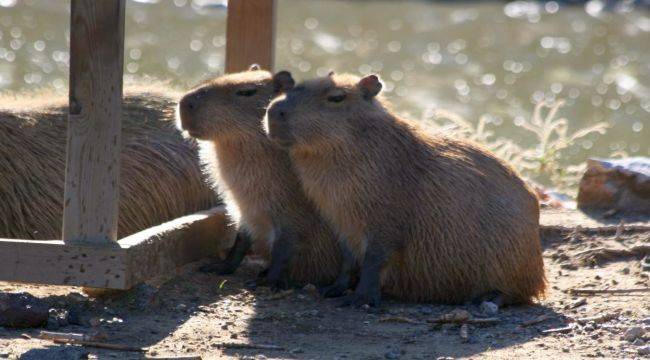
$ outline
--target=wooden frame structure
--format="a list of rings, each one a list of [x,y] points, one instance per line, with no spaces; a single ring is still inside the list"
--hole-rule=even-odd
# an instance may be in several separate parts
[[[219,240],[234,236],[234,231],[229,224],[223,208],[219,207],[183,217],[145,230],[118,240],[117,233],[122,93],[125,0],[71,0],[70,66],[68,136],[62,240],[42,241],[11,239],[0,239],[0,280],[58,285],[69,285],[116,289],[127,289],[146,279],[175,272],[178,267],[215,252]],[[273,68],[275,0],[230,0],[228,9],[226,63],[226,72],[243,70],[255,62],[268,70]]]

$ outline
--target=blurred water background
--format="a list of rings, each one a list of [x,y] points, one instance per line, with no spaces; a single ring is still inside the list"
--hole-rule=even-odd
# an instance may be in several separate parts
[[[530,119],[536,102],[564,99],[565,104],[559,111],[572,131],[603,121],[610,125],[606,133],[591,132],[563,151],[560,161],[564,164],[577,164],[589,157],[625,153],[631,155],[650,155],[650,10],[636,1],[609,2],[594,0],[571,5],[552,1],[547,2],[330,1],[278,0],[276,66],[293,72],[298,79],[327,74],[330,69],[356,73],[380,73],[385,83],[385,93],[400,112],[419,119],[431,118],[437,109],[447,109],[474,123],[481,117],[497,137],[504,137],[523,147],[535,146],[539,140],[522,126]],[[187,88],[208,77],[222,73],[224,68],[226,0],[129,0],[126,14],[125,73],[127,80],[144,77],[166,80],[182,88]],[[28,91],[44,87],[67,93],[69,57],[69,0],[0,0],[0,91]]]

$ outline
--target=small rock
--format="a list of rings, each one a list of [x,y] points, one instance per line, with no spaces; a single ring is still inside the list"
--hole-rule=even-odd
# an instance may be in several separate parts
[[[420,313],[424,314],[425,315],[429,315],[433,313],[433,311],[432,307],[428,306],[423,306],[419,308]]]
[[[642,356],[650,355],[650,345],[644,345],[646,346],[642,346],[637,349],[638,354]]]
[[[489,316],[493,316],[498,314],[498,309],[499,311],[498,305],[492,302],[488,301],[483,301],[480,305],[480,310],[484,315]]]
[[[395,349],[385,353],[384,356],[387,359],[398,359],[401,357],[401,353],[399,350]]]
[[[318,291],[317,290],[316,286],[314,284],[308,283],[310,284],[306,284],[303,288],[303,290],[311,293],[314,292]]]
[[[0,326],[15,328],[39,327],[47,323],[49,314],[49,307],[43,300],[35,297],[27,293],[0,293]]]
[[[641,327],[636,326],[628,329],[625,333],[623,337],[623,339],[627,341],[632,342],[638,338],[642,337],[644,333],[644,329]]]
[[[302,353],[305,351],[301,348],[295,348],[288,351],[292,354],[295,354]]]

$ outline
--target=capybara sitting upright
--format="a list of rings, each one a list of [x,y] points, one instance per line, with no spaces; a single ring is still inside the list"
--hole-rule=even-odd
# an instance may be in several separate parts
[[[374,74],[360,79],[354,75],[331,75],[300,84],[270,104],[264,124],[270,138],[289,147],[292,161],[307,194],[344,238],[361,264],[361,275],[355,293],[346,299],[345,303],[378,305],[381,292],[404,300],[457,303],[497,293],[504,303],[525,303],[544,293],[545,279],[539,236],[539,211],[537,198],[514,170],[486,150],[469,142],[424,134],[417,126],[394,115],[377,95],[383,86]]]
[[[293,80],[288,72],[271,73],[252,67],[250,71],[221,76],[198,87],[184,96],[179,105],[180,125],[191,136],[200,140],[202,162],[206,163],[216,189],[222,193],[230,214],[239,227],[235,245],[224,263],[213,266],[208,269],[222,274],[234,272],[252,243],[254,252],[272,260],[266,278],[270,287],[281,288],[287,286],[287,280],[302,284],[307,283],[321,284],[330,282],[337,276],[340,256],[334,232],[320,216],[313,205],[306,197],[292,168],[287,151],[274,145],[264,134],[261,123],[267,105],[272,97],[293,86]],[[292,262],[287,261],[292,254]]]

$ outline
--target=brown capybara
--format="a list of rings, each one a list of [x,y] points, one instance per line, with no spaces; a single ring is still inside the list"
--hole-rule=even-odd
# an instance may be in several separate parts
[[[276,146],[266,137],[261,126],[266,107],[272,97],[294,85],[291,75],[286,71],[275,74],[253,67],[248,71],[225,75],[202,84],[184,96],[179,104],[180,127],[191,136],[200,140],[200,157],[209,170],[215,189],[222,194],[229,213],[238,226],[238,234],[235,246],[224,262],[203,269],[223,274],[234,272],[251,245],[254,253],[271,260],[266,280],[273,289],[287,287],[288,282],[321,284],[330,282],[337,276],[340,256],[334,232],[319,215],[302,191],[298,178],[293,170],[286,150]],[[284,80],[274,82],[274,78]],[[292,261],[287,261],[291,255]]]
[[[264,126],[270,138],[289,147],[292,161],[307,195],[347,242],[361,265],[360,281],[354,294],[345,299],[344,303],[378,305],[381,292],[403,300],[457,303],[497,293],[504,303],[525,303],[543,294],[546,285],[539,236],[539,211],[537,198],[514,170],[486,150],[470,142],[425,134],[416,125],[394,115],[377,96],[382,86],[374,74],[361,79],[355,76],[330,74],[326,77],[304,82],[269,104]]]
[[[126,86],[123,108],[118,236],[123,237],[187,214],[206,209],[218,204],[219,200],[207,184],[198,163],[198,148],[194,142],[183,138],[175,127],[174,111],[177,94],[163,85],[148,87],[137,86]],[[0,237],[44,240],[61,238],[67,131],[67,97],[47,94],[0,95],[0,181]]]

